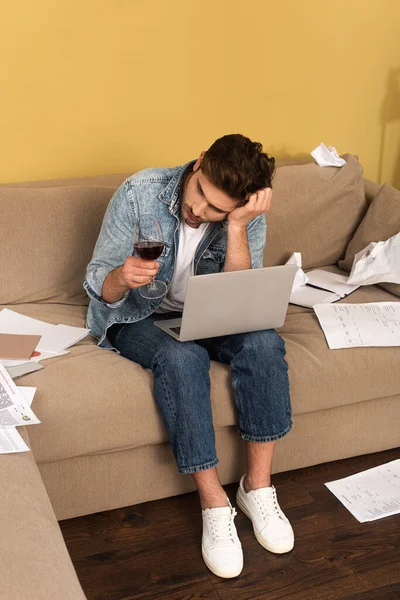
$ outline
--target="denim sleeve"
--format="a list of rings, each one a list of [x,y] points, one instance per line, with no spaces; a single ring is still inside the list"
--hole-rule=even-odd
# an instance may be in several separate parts
[[[122,306],[129,294],[130,290],[126,291],[124,295],[119,301],[112,303],[107,303],[101,296],[103,284],[107,275],[118,266],[123,265],[127,257],[133,254],[133,245],[134,203],[125,181],[116,191],[110,201],[104,216],[102,226],[96,243],[91,261],[87,268],[83,287],[90,298],[110,308],[118,308]]]
[[[251,257],[251,269],[263,267],[264,255],[264,251],[266,243],[266,235],[267,227],[265,213],[257,217],[250,222],[247,227],[247,233],[249,249]]]

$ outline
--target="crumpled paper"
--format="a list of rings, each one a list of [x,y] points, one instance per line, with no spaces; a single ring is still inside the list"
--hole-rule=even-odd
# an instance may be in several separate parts
[[[374,242],[371,243],[358,253],[354,257],[352,268],[347,283],[357,285],[367,285],[384,282],[400,283],[400,232],[386,241]]]
[[[311,154],[316,161],[320,167],[329,166],[341,167],[346,164],[345,160],[339,157],[335,147],[330,146],[326,146],[322,143],[314,149]]]
[[[309,280],[309,279],[302,269],[302,261],[301,252],[295,252],[289,259],[285,264],[293,264],[299,267],[296,273],[292,289],[292,291],[306,284]]]

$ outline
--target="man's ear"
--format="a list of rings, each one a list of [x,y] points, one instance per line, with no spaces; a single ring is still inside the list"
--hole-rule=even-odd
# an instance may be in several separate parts
[[[200,168],[203,158],[205,154],[205,151],[202,151],[200,155],[195,164],[193,167],[193,171],[195,172]]]

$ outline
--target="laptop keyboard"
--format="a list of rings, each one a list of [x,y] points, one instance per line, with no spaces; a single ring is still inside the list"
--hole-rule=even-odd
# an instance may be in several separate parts
[[[171,328],[171,332],[172,331],[177,334],[180,335],[181,327],[174,327],[176,328]]]

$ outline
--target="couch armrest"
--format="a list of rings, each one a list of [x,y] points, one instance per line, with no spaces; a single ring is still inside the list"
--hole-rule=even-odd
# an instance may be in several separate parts
[[[14,600],[85,600],[85,596],[80,585],[62,536],[59,526],[33,456],[31,452],[0,455],[0,488],[2,492],[2,500],[0,504],[0,567],[1,597]],[[29,444],[26,428],[17,428],[28,445]]]

